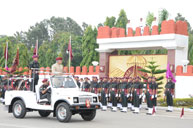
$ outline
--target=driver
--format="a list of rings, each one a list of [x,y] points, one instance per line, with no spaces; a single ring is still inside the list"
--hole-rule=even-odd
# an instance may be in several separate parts
[[[42,82],[43,84],[40,88],[40,99],[41,99],[47,98],[48,100],[49,105],[51,102],[51,91],[48,80],[46,79],[45,78]]]

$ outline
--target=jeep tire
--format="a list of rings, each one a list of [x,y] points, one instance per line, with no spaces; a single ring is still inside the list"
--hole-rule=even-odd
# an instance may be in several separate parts
[[[71,119],[72,113],[71,112],[68,104],[63,102],[63,103],[58,104],[55,111],[57,119],[59,120],[57,121],[64,122],[69,122]]]
[[[19,100],[15,101],[12,107],[12,111],[15,118],[24,118],[26,114],[26,108],[24,102],[22,100]]]
[[[96,110],[90,110],[92,111],[84,112],[80,113],[80,114],[83,120],[84,119],[86,121],[90,121],[94,119],[96,115]]]

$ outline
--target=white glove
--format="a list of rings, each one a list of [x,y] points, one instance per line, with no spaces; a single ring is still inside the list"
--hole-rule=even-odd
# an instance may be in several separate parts
[[[111,96],[110,92],[108,96],[110,97]]]
[[[143,95],[139,95],[139,100],[142,96]]]
[[[98,96],[101,96],[101,93],[98,93]]]
[[[29,82],[32,82],[32,79],[30,77]]]
[[[132,94],[129,95],[132,97]]]
[[[52,87],[48,86],[47,89],[51,88]]]
[[[108,97],[108,94],[106,94],[105,97]]]
[[[122,95],[118,94],[118,98],[119,97]]]
[[[162,95],[165,96],[165,93]]]
[[[172,98],[174,98],[174,95],[172,95]]]
[[[152,95],[151,97],[153,100],[154,96],[154,95]]]
[[[127,98],[131,95],[127,94]]]
[[[117,93],[115,97],[118,97],[118,95]]]

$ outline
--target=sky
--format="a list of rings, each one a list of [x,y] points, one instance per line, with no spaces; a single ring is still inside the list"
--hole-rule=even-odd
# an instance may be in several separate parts
[[[124,9],[126,13],[128,18],[134,26],[138,23],[141,17],[145,19],[148,13],[149,12],[153,12],[156,17],[158,17],[158,12],[163,8],[167,9],[170,14],[169,17],[170,19],[174,19],[177,13],[181,13],[189,22],[193,26],[193,7],[190,0],[132,0],[75,0],[0,0],[0,35],[7,35],[11,36],[17,31],[26,31],[32,26],[36,23],[41,21],[44,19],[48,19],[53,16],[58,17],[64,17],[62,18],[70,17],[76,21],[81,26],[83,21],[90,25],[95,26],[99,23],[103,23],[107,16],[114,16],[117,18],[121,9]]]

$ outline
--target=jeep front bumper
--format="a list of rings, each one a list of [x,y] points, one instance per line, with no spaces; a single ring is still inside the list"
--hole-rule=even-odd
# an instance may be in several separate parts
[[[90,107],[88,107],[84,104],[75,104],[77,105],[72,105],[70,106],[70,110],[89,110],[100,109],[100,104],[91,104]]]

